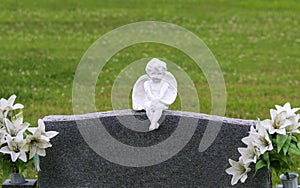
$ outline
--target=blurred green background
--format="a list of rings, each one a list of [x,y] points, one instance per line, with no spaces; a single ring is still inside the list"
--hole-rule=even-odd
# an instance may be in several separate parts
[[[269,110],[276,104],[282,105],[286,102],[290,102],[294,108],[300,105],[299,91],[300,85],[300,0],[270,1],[200,0],[155,0],[139,1],[135,0],[119,1],[115,0],[105,1],[44,0],[40,1],[26,0],[0,0],[0,97],[8,98],[12,94],[18,95],[17,102],[25,105],[24,111],[25,119],[33,125],[37,125],[37,119],[52,114],[72,114],[72,85],[75,72],[80,59],[91,44],[104,34],[120,26],[140,21],[163,21],[179,25],[193,32],[206,43],[218,61],[224,75],[227,93],[226,117],[252,119],[258,118],[263,119],[269,118]],[[211,106],[210,93],[206,79],[201,71],[191,59],[181,52],[168,46],[150,43],[134,45],[123,50],[113,56],[103,70],[96,87],[96,105],[98,111],[111,110],[111,90],[113,82],[116,77],[124,67],[134,61],[142,58],[161,57],[177,62],[190,76],[197,88],[202,113],[210,113]],[[180,105],[178,101],[170,108],[180,110]],[[298,159],[294,171],[299,172],[300,159]],[[274,178],[274,183],[279,183],[278,178]]]

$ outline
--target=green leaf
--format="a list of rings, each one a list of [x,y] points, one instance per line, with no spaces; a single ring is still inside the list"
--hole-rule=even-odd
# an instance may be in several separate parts
[[[286,157],[286,155],[291,143],[292,137],[293,136],[289,135],[283,147],[282,148],[284,154]]]
[[[281,159],[280,161],[279,159],[281,166],[288,166],[289,165],[288,161],[286,157],[282,156]]]
[[[298,141],[296,136],[292,136],[292,141],[296,142],[297,144]]]
[[[300,142],[298,143],[297,144],[298,149],[300,149]]]
[[[300,155],[300,151],[298,147],[293,143],[291,143],[289,148],[288,151],[288,152],[296,155]]]
[[[277,152],[279,153],[287,140],[289,136],[288,135],[284,135],[278,134],[276,138],[277,148]]]
[[[267,164],[262,160],[260,160],[256,163],[255,168],[255,173],[262,168],[267,166]]]
[[[265,152],[262,156],[263,159],[267,165],[267,168],[270,169],[270,162],[269,153],[267,152]]]
[[[1,159],[0,157],[1,161],[0,161],[2,164],[2,177],[0,177],[1,183],[4,182],[5,179],[8,178],[12,171],[12,164],[10,160],[10,156],[6,155],[2,155]]]

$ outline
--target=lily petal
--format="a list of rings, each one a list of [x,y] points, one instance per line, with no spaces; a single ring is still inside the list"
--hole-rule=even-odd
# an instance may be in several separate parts
[[[24,107],[25,106],[19,103],[18,103],[13,106],[13,110],[19,109],[23,109]]]
[[[277,111],[273,109],[270,110],[271,119],[275,119],[275,118],[277,115]]]
[[[10,152],[11,156],[12,162],[15,162],[18,158],[20,153],[11,152],[11,154]]]
[[[247,174],[243,175],[241,178],[241,182],[244,183],[247,178]]]
[[[34,157],[34,156],[37,152],[37,147],[35,146],[31,146],[29,155],[31,155],[29,157],[30,159]]]
[[[279,134],[286,135],[286,130],[284,129],[278,129],[276,132]]]
[[[289,102],[285,103],[287,104],[284,104],[283,108],[287,109],[291,109],[291,106]]]
[[[7,147],[9,146],[5,146],[1,148],[0,151],[2,153],[6,154],[10,154],[11,152],[11,150]]]
[[[236,173],[236,169],[232,167],[231,167],[227,169],[226,168],[225,172],[231,175],[237,174]]]
[[[39,149],[41,148],[37,149],[37,154],[40,156],[46,156],[46,154],[45,149]]]
[[[238,175],[233,175],[231,182],[231,185],[233,185],[237,184],[238,180],[240,179],[242,175],[240,174]]]
[[[9,106],[12,106],[16,98],[16,95],[14,94],[11,96],[10,97],[7,102],[8,107]]]
[[[34,132],[38,129],[36,128],[29,128],[27,129],[30,133],[34,134]]]
[[[56,136],[57,134],[58,136],[58,132],[54,131],[47,131],[46,134],[46,136],[50,139]]]
[[[19,159],[23,161],[23,162],[27,162],[27,159],[25,151],[21,151],[19,157]]]
[[[38,129],[40,129],[42,133],[45,132],[45,125],[42,119],[39,119],[38,122]]]

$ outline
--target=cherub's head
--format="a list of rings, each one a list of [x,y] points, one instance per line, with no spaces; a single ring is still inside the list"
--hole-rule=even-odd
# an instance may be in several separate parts
[[[165,74],[167,70],[166,63],[156,58],[152,58],[148,63],[146,67],[146,71],[148,75],[152,80],[157,81],[161,80]]]

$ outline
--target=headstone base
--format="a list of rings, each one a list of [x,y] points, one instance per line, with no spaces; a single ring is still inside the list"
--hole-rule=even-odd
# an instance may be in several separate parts
[[[16,185],[12,185],[10,181],[10,179],[8,179],[2,184],[2,188],[36,188],[37,186],[37,180],[35,179],[26,179],[26,182],[24,184]]]

